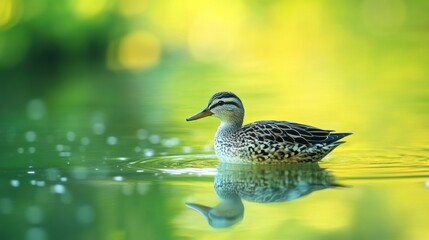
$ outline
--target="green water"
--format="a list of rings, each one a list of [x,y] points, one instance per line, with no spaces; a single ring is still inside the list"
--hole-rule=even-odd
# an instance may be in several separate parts
[[[3,239],[47,240],[62,239],[105,239],[109,240],[160,239],[385,239],[427,240],[429,235],[429,112],[428,1],[354,1],[348,2],[266,1],[117,1],[111,0],[62,2],[5,0],[0,2],[0,178],[0,232]],[[261,120],[286,120],[354,134],[345,138],[346,142],[317,164],[273,166],[248,166],[220,165],[213,151],[213,137],[219,122],[214,117],[186,123],[186,118],[204,108],[212,94],[219,91],[232,91],[240,97],[246,109],[245,123]]]
[[[358,137],[349,137],[349,142],[334,151],[318,165],[296,165],[257,167],[242,166],[220,167],[210,143],[218,122],[208,120],[209,128],[189,124],[179,129],[173,124],[158,123],[155,127],[146,129],[142,123],[135,123],[132,117],[109,124],[107,120],[119,111],[123,114],[134,114],[115,107],[109,110],[89,112],[88,118],[73,112],[58,115],[51,113],[47,102],[37,99],[28,102],[26,106],[11,115],[10,121],[1,123],[2,156],[0,206],[2,235],[9,239],[210,239],[214,238],[229,239],[244,237],[248,239],[424,239],[429,233],[426,226],[429,197],[429,177],[428,148],[413,146],[377,147],[364,147],[354,143]],[[187,207],[190,203],[202,205],[217,209],[210,222],[197,212]],[[201,140],[191,136],[193,132],[208,132]],[[179,116],[187,117],[188,107]],[[39,114],[43,117],[37,120],[30,118]]]

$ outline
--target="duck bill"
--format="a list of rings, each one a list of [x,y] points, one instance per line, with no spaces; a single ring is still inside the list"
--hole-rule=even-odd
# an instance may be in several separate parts
[[[202,215],[207,219],[208,219],[209,211],[213,208],[199,204],[193,203],[186,203],[186,206],[196,211]]]
[[[204,109],[200,112],[186,119],[186,121],[191,121],[203,118],[209,116],[213,115],[213,114],[210,110],[206,108],[207,109]]]

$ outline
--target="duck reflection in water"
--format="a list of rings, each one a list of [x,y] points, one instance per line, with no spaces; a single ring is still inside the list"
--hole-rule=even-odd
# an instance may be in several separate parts
[[[279,165],[248,165],[221,163],[218,168],[218,172],[214,180],[214,188],[217,195],[220,199],[220,203],[214,207],[210,207],[195,203],[186,203],[187,206],[197,211],[205,217],[213,228],[225,228],[230,227],[241,221],[244,215],[244,206],[242,200],[260,203],[267,203],[282,202],[294,200],[309,194],[314,191],[341,186],[341,185],[334,183],[334,177],[330,172],[322,168],[316,163],[283,164]]]

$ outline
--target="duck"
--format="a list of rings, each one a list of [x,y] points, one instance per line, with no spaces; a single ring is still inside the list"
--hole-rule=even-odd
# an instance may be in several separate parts
[[[231,92],[217,92],[210,99],[207,106],[199,112],[187,118],[186,121],[192,121],[211,116],[215,117],[220,119],[220,124],[216,132],[214,139],[214,147],[216,156],[221,162],[228,163],[243,163],[262,164],[285,163],[317,162],[322,159],[329,153],[344,142],[339,140],[353,133],[336,133],[332,130],[325,130],[308,125],[288,121],[266,120],[254,122],[243,126],[244,116],[245,112],[243,103],[237,95]]]

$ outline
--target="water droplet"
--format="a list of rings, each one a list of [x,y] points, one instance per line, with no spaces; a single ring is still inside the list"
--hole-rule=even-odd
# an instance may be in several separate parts
[[[163,139],[162,141],[162,145],[167,147],[171,147],[179,145],[180,141],[178,138],[170,138],[168,139]]]
[[[54,193],[61,194],[65,193],[66,190],[64,185],[58,184],[55,185],[51,187],[51,191]]]
[[[140,170],[136,170],[136,172],[141,173],[145,171],[142,169],[138,169]]]
[[[48,168],[50,169],[46,169],[46,179],[49,181],[56,181],[58,178],[60,174],[60,171],[58,169],[54,168]]]
[[[160,142],[161,138],[159,135],[154,135],[156,134],[152,135],[149,137],[149,141],[153,144],[158,144]]]
[[[67,177],[62,177],[61,176],[60,181],[65,182],[67,181]]]
[[[123,177],[121,176],[115,176],[113,179],[116,181],[123,181]]]
[[[88,205],[81,205],[83,206],[79,206],[76,210],[76,219],[78,223],[83,225],[87,225],[93,222],[95,217],[94,211],[92,207]]]
[[[143,140],[147,138],[148,132],[147,134],[147,130],[143,129],[138,129],[137,132],[137,137],[139,140]]]
[[[70,157],[71,156],[71,152],[60,152],[59,155],[61,157]]]
[[[81,140],[81,145],[89,145],[90,143],[90,139],[87,137],[82,137]]]
[[[122,161],[124,161],[128,159],[127,157],[118,157],[117,160]]]
[[[3,198],[1,199],[0,200],[0,212],[4,214],[11,214],[13,211],[13,203],[11,199],[7,198]]]
[[[27,229],[26,240],[45,240],[47,239],[47,235],[45,230],[43,228],[37,227],[32,227],[32,228]]]
[[[57,144],[56,146],[56,150],[61,152],[62,151],[64,150],[64,146],[61,144]]]
[[[35,173],[35,171],[34,170],[31,170],[27,171],[27,174],[32,175],[36,174]]]
[[[34,154],[36,152],[36,148],[32,146],[33,147],[29,147],[28,150],[28,151],[30,154]]]
[[[30,184],[36,186],[42,187],[45,186],[45,181],[39,180],[41,181],[35,180],[34,179],[30,181]]]
[[[73,168],[73,169],[71,173],[74,178],[80,180],[87,179],[89,174],[89,170],[85,167],[77,167]]]
[[[109,136],[107,139],[107,143],[110,145],[116,145],[117,143],[117,138],[113,136]]]
[[[27,114],[30,119],[34,120],[38,120],[42,118],[45,114],[46,110],[44,102],[40,99],[32,99],[34,100],[30,100],[27,105]]]
[[[68,133],[67,131],[66,137],[68,141],[73,142],[75,140],[76,136],[76,134],[74,132],[70,131]]]
[[[24,148],[23,147],[19,147],[17,150],[17,151],[19,154],[23,154],[24,152]]]
[[[203,149],[205,152],[211,152],[212,150],[212,146],[207,144],[207,145],[204,146]]]
[[[36,140],[37,136],[35,132],[33,131],[27,131],[25,135],[25,139],[29,142],[34,142]]]
[[[154,154],[154,150],[152,149],[144,149],[144,156],[148,157],[152,157]]]
[[[142,149],[140,148],[142,147],[136,146],[134,149],[135,152],[137,153],[141,152]]]
[[[97,122],[99,123],[94,123],[92,129],[93,127],[93,131],[96,135],[100,135],[104,133],[105,129],[105,125],[102,123],[101,123]]]
[[[36,186],[40,187],[44,187],[45,185],[45,181],[36,181]]]
[[[425,184],[425,187],[429,188],[429,180],[426,180],[424,184]]]
[[[192,152],[192,148],[189,146],[184,146],[183,148],[183,152],[186,153],[191,153]]]
[[[26,213],[26,217],[28,222],[32,224],[38,224],[42,222],[43,220],[43,213],[40,207],[36,206],[31,206],[27,208]]]
[[[19,187],[20,183],[19,180],[13,179],[9,181],[11,182],[10,183],[12,187]]]

